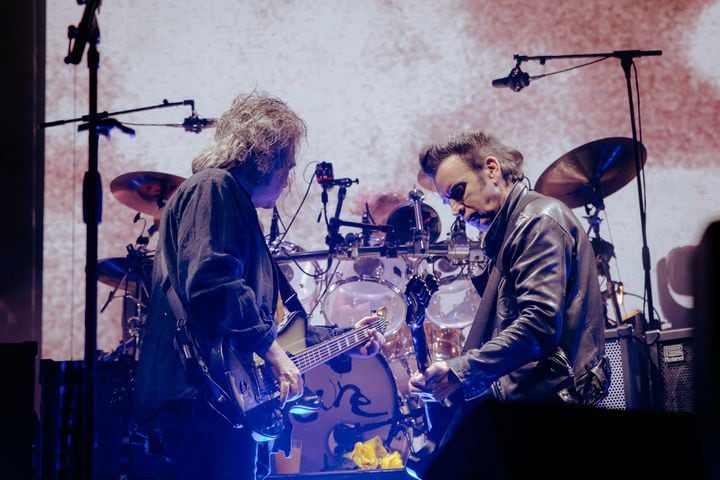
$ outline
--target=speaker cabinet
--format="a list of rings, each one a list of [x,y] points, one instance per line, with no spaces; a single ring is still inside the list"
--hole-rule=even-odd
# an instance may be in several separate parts
[[[695,362],[693,343],[693,328],[688,328],[672,330],[646,332],[646,341],[650,349],[651,364],[652,400],[654,409],[672,412],[694,412],[695,408],[693,378],[694,374]]]
[[[611,371],[611,381],[608,395],[596,405],[601,408],[620,410],[638,408],[643,407],[643,387],[646,383],[641,360],[641,354],[642,344],[634,335],[633,327],[629,323],[614,329],[608,329],[605,333],[605,351],[610,361]]]

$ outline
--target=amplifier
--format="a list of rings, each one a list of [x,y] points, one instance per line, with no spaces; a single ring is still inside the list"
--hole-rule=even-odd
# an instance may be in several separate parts
[[[682,329],[646,332],[646,342],[650,348],[651,370],[651,386],[653,409],[672,412],[694,412],[695,408],[693,378],[694,374],[695,362],[693,343],[693,328],[684,328]]]
[[[642,407],[642,392],[644,383],[643,366],[640,360],[640,352],[642,345],[634,335],[633,327],[629,324],[625,324],[615,329],[608,329],[605,333],[605,351],[610,361],[611,371],[611,381],[608,395],[595,406],[601,408],[620,410],[638,408]]]

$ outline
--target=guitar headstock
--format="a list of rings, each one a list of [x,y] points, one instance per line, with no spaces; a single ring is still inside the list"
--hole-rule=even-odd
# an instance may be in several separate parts
[[[382,306],[370,312],[380,318],[370,324],[371,327],[376,329],[382,334],[384,334],[389,324],[389,320],[387,317],[387,307]]]
[[[414,275],[407,284],[404,293],[407,306],[406,323],[411,327],[420,327],[424,321],[425,315],[425,310],[429,304],[431,297],[438,290],[439,286],[436,278],[431,274],[427,274],[424,279],[418,275]]]

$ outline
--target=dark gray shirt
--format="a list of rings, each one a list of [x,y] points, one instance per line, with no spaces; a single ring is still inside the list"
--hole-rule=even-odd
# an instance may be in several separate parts
[[[196,322],[209,343],[221,336],[231,336],[236,350],[264,354],[277,336],[273,316],[277,301],[277,270],[264,238],[254,206],[249,195],[230,172],[220,169],[206,169],[194,175],[181,184],[163,211],[158,246],[166,261],[168,276],[182,303],[190,321]],[[158,260],[154,266],[152,288],[146,323],[142,336],[135,388],[135,411],[139,421],[151,417],[164,402],[197,397],[197,390],[188,383],[172,343],[177,326],[163,289],[167,284]]]

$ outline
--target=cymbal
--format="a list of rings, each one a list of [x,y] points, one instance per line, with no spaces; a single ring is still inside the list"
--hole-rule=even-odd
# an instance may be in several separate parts
[[[124,174],[117,177],[111,182],[110,188],[113,195],[123,204],[135,210],[159,218],[161,210],[177,188],[185,179],[179,176],[158,172],[142,171]]]
[[[124,288],[126,279],[128,290],[135,290],[138,280],[145,283],[148,289],[151,280],[153,261],[153,257],[145,257],[141,259],[130,260],[126,257],[115,257],[98,261],[98,281],[109,286]]]
[[[549,166],[538,179],[535,185],[535,190],[543,194],[559,199],[572,208],[591,204],[603,210],[602,199],[616,192],[632,180],[636,175],[634,146],[632,138],[610,137],[585,144],[563,155]],[[647,154],[645,147],[638,141],[641,163],[644,167]]]
[[[394,209],[387,219],[387,224],[393,226],[396,238],[398,244],[405,244],[413,241],[412,234],[412,229],[415,228],[415,217],[413,205],[403,205]],[[431,243],[436,242],[439,237],[442,230],[441,222],[438,214],[436,210],[428,204],[422,203],[421,208],[423,223],[423,229],[427,231],[430,236],[429,240]]]

